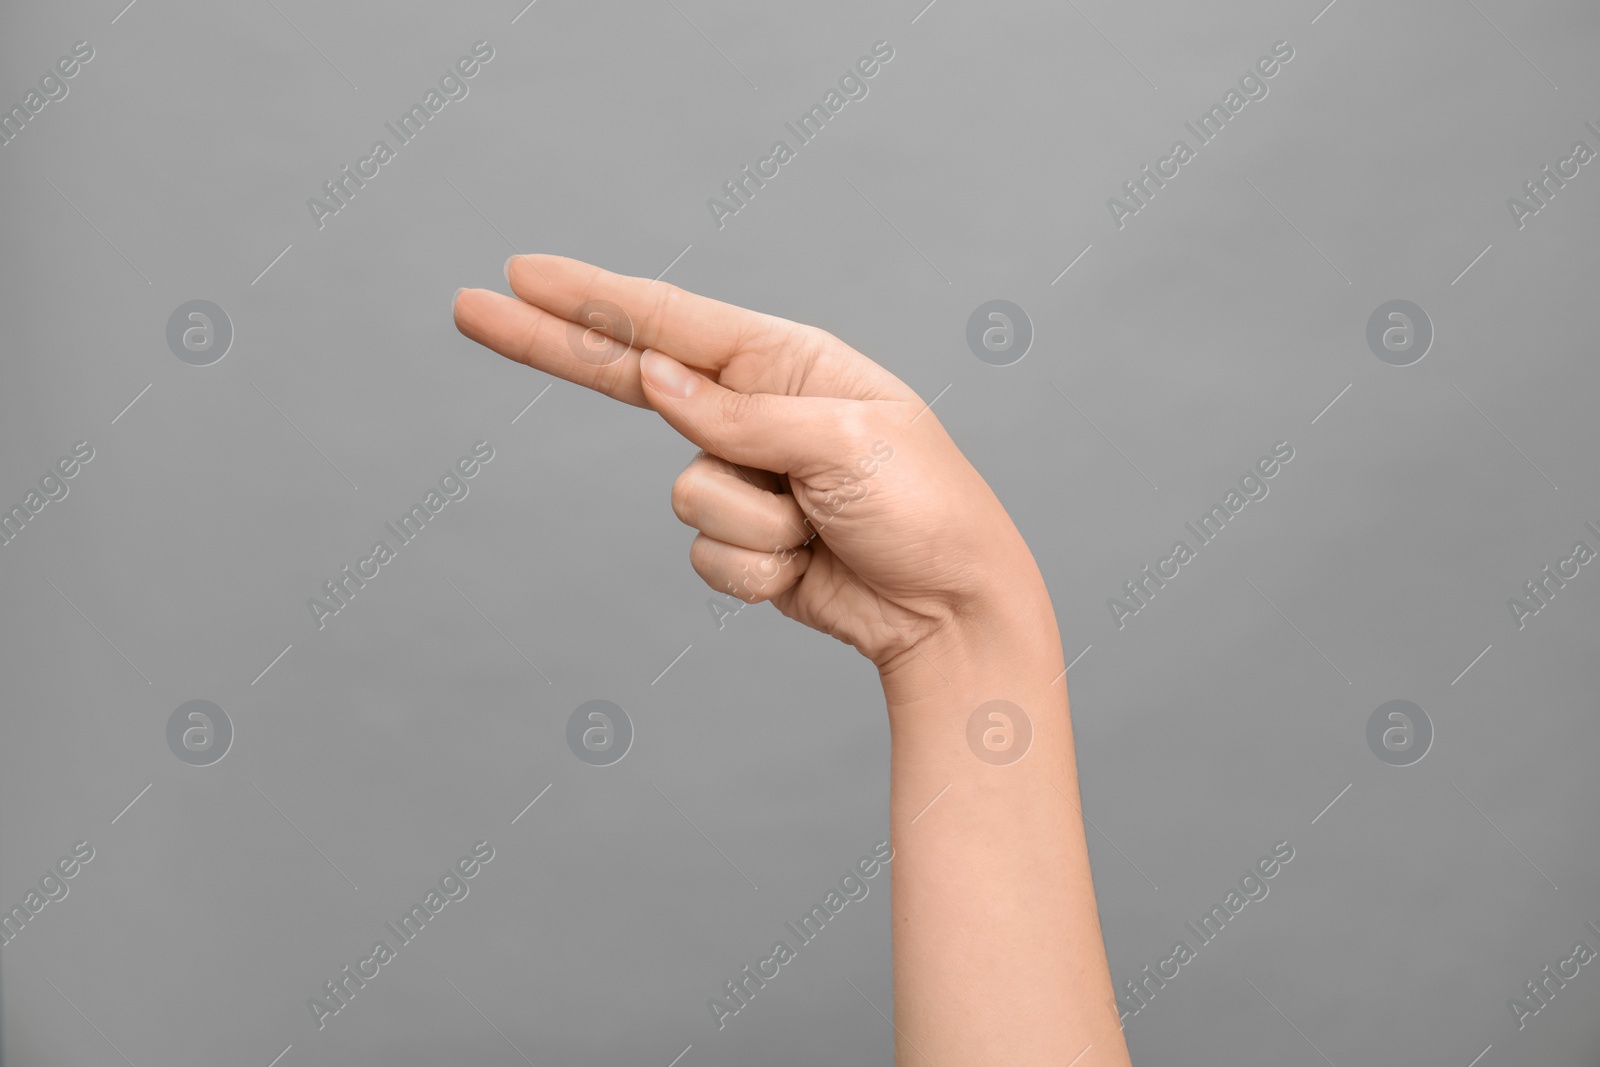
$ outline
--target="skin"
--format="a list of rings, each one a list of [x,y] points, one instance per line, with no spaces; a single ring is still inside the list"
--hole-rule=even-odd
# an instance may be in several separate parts
[[[512,256],[506,271],[514,297],[476,288],[459,290],[452,310],[461,333],[510,359],[656,413],[702,450],[671,487],[672,509],[696,534],[689,562],[711,587],[751,603],[769,601],[785,615],[855,647],[878,668],[891,728],[892,913],[897,1064],[1110,1067],[1129,1064],[1102,943],[1084,834],[1061,647],[1054,612],[1035,560],[1002,505],[917,394],[885,369],[825,331],[561,257]],[[969,721],[980,707],[998,698],[1017,706],[998,719],[978,715],[989,744],[969,742]]]

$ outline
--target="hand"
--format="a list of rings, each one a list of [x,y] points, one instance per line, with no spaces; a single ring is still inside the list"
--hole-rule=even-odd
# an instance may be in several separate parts
[[[888,675],[933,645],[1000,614],[1014,601],[1019,583],[1042,590],[1037,568],[1005,510],[917,394],[885,369],[823,330],[698,296],[665,283],[617,275],[568,258],[530,254],[509,259],[506,274],[516,298],[480,289],[461,290],[453,305],[460,332],[511,359],[657,413],[703,451],[678,478],[671,495],[678,518],[700,531],[690,549],[691,564],[712,588],[752,603],[769,600],[786,615],[854,646]]]
[[[508,357],[632,404],[652,408],[702,451],[672,487],[673,510],[698,532],[690,561],[711,587],[750,602],[769,599],[785,614],[853,645],[879,666],[891,735],[890,818],[895,855],[893,902],[897,1063],[1045,1065],[1082,1061],[1083,1067],[1128,1067],[1101,939],[1081,820],[1060,644],[1042,577],[1002,506],[917,395],[890,373],[826,332],[559,257],[522,255],[507,262],[514,298],[483,290],[461,290],[453,305],[460,331]],[[1031,744],[1015,762],[998,767],[974,755],[966,735],[973,711],[997,697],[1012,702],[1032,720]],[[948,791],[952,798],[914,830],[919,816]]]

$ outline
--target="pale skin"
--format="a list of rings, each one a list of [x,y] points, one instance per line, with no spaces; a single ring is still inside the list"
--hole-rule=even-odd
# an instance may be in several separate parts
[[[944,1067],[1125,1067],[1129,1064],[1103,946],[1084,833],[1061,645],[1051,602],[1034,558],[1003,507],[919,396],[884,368],[822,330],[561,257],[528,254],[507,261],[511,295],[463,288],[453,301],[456,326],[466,336],[511,359],[657,414],[702,451],[672,485],[671,507],[696,534],[689,562],[710,587],[750,603],[769,601],[784,615],[851,645],[877,666],[891,727],[892,904],[896,1064]],[[992,700],[1010,701],[1031,723],[1032,740],[1013,763],[986,761],[969,741],[969,718]]]

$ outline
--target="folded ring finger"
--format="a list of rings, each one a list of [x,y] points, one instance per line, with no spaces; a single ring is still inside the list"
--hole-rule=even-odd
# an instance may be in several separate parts
[[[769,600],[793,587],[807,569],[812,556],[811,548],[760,551],[726,543],[703,534],[697,536],[690,549],[690,561],[694,569],[711,588],[736,597],[748,603],[758,603]]]
[[[793,496],[774,492],[749,477],[742,469],[724,459],[702,452],[687,466],[674,483],[671,496],[673,510],[682,522],[721,542],[767,553],[794,548],[807,542],[813,532],[806,526],[803,512]]]

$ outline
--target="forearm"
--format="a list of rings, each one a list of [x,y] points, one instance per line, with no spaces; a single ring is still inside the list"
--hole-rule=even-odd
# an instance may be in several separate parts
[[[1129,1064],[1101,938],[1081,814],[1069,710],[1057,624],[1041,582],[1034,578],[1022,596],[1010,596],[1004,616],[971,620],[883,672],[892,732],[891,836],[894,848],[893,921],[897,1064],[1087,1067]],[[971,724],[975,710],[998,699],[1021,710],[993,704]]]

